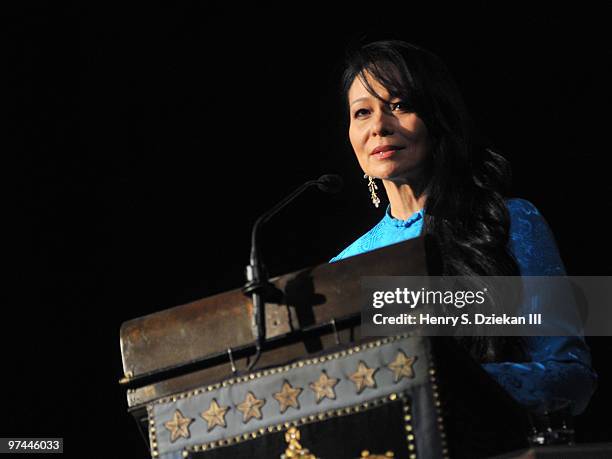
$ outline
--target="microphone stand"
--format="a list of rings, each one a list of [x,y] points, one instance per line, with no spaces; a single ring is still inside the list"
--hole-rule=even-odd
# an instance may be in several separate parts
[[[247,282],[243,288],[243,292],[252,298],[254,310],[254,326],[256,342],[256,353],[253,359],[247,367],[247,372],[250,372],[260,357],[266,334],[265,321],[265,301],[274,290],[274,286],[269,281],[268,274],[261,260],[257,242],[261,226],[299,195],[312,186],[317,186],[323,191],[336,192],[342,187],[342,179],[335,175],[325,175],[316,180],[306,182],[257,219],[252,229],[251,238],[250,264],[246,268]]]

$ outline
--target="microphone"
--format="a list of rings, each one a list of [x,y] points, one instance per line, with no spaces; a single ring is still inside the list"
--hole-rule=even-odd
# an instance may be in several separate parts
[[[264,214],[257,219],[252,229],[251,238],[251,247],[250,264],[254,266],[259,255],[258,250],[259,248],[257,244],[259,231],[260,227],[283,208],[307,189],[312,186],[316,186],[322,191],[329,193],[336,193],[340,191],[343,185],[343,180],[340,175],[332,174],[324,174],[319,179],[306,182]]]
[[[338,193],[342,189],[343,185],[343,181],[342,177],[336,174],[326,174],[317,179],[318,187],[321,191],[333,194]]]
[[[268,281],[268,276],[259,254],[258,239],[261,226],[307,189],[314,186],[327,193],[337,193],[342,189],[343,181],[339,175],[333,174],[324,174],[319,179],[307,181],[256,220],[253,226],[251,234],[251,242],[250,263],[246,268],[247,281],[242,292],[252,297],[254,309],[254,326],[256,341],[256,355],[247,368],[247,372],[251,370],[259,358],[263,341],[265,337],[264,295],[271,290],[271,285]]]

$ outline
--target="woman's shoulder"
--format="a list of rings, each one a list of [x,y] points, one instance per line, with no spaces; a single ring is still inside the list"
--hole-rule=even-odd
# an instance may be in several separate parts
[[[540,211],[533,203],[526,199],[520,198],[510,198],[505,200],[510,218],[510,229],[512,234],[517,233],[524,233],[543,232],[553,234],[546,220]]]
[[[535,205],[526,199],[518,198],[506,199],[506,205],[510,215],[510,236],[509,245],[518,262],[523,275],[556,275],[563,274],[565,270],[564,265],[560,256],[555,236],[547,221]]]
[[[382,220],[365,233],[358,238],[349,245],[336,256],[331,259],[328,263],[332,263],[349,257],[358,255],[372,250],[373,241],[380,230],[382,224]]]
[[[508,198],[505,202],[511,216],[541,216],[541,214],[534,204],[528,200],[521,198]]]

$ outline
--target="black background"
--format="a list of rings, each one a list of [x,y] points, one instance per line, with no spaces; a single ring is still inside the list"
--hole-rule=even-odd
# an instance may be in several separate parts
[[[265,259],[272,276],[328,260],[379,220],[382,210],[373,208],[361,172],[347,142],[338,93],[340,64],[346,45],[358,39],[401,38],[436,52],[450,67],[479,126],[514,165],[514,195],[528,199],[538,207],[552,227],[569,275],[612,275],[608,244],[611,185],[607,167],[610,128],[609,13],[583,3],[564,7],[555,2],[534,10],[533,4],[473,2],[469,8],[450,8],[443,3],[381,3],[346,5],[341,13],[307,3],[265,8],[200,2],[141,4],[26,2],[6,15],[9,22],[6,58],[9,144],[4,153],[3,179],[6,281],[2,326],[3,396],[0,436],[64,436],[67,451],[95,457],[121,449],[107,457],[146,457],[146,448],[126,410],[125,391],[116,383],[122,375],[118,328],[123,321],[242,285],[248,254],[250,228],[256,217],[304,181],[329,172],[341,173],[346,183],[343,193],[330,197],[315,191],[301,197],[266,227],[263,240]],[[612,441],[606,408],[612,401],[608,363],[612,346],[609,338],[589,338],[601,384],[586,413],[576,419],[580,441]]]

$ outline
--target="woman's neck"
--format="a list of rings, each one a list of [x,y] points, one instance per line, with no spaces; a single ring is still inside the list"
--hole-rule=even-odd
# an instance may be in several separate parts
[[[426,198],[421,181],[408,181],[382,180],[384,186],[390,203],[391,211],[391,215],[395,218],[401,220],[405,220],[421,209],[425,206]]]

